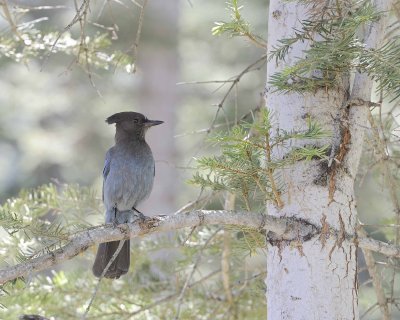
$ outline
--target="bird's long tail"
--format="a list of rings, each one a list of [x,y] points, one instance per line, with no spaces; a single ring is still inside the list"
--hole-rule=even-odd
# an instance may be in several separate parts
[[[122,240],[123,244],[122,248],[104,275],[105,278],[117,279],[128,272],[130,263],[130,240]],[[119,245],[120,241],[111,241],[113,242],[102,243],[99,245],[96,256],[95,261],[92,268],[93,273],[96,277],[100,277],[109,262],[113,256]]]
[[[106,278],[117,279],[128,272],[130,264],[130,240],[121,240],[123,244],[122,248],[103,276]],[[93,273],[96,277],[100,277],[119,246],[120,241],[113,241],[105,243],[101,243],[98,248],[95,260],[92,269]],[[114,223],[118,224],[130,222],[132,213],[131,210],[119,212],[114,213],[114,209],[106,211],[106,223]]]

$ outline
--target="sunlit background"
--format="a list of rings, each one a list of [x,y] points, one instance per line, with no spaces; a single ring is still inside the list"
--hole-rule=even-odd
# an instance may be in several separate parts
[[[217,111],[217,105],[222,99],[229,84],[221,88],[219,84],[176,84],[187,82],[225,80],[239,73],[262,54],[262,49],[255,48],[245,41],[212,36],[211,30],[217,20],[230,19],[224,1],[194,1],[191,6],[188,1],[153,1],[148,2],[138,50],[136,74],[127,73],[123,65],[109,70],[91,68],[93,85],[86,72],[74,62],[74,57],[63,54],[51,54],[44,63],[42,58],[17,63],[4,57],[0,60],[2,75],[0,82],[1,126],[0,159],[0,194],[1,201],[18,193],[21,188],[32,187],[52,181],[63,183],[79,183],[100,190],[102,169],[105,152],[113,144],[114,128],[103,122],[107,116],[120,111],[138,111],[153,119],[165,120],[165,124],[150,131],[147,139],[154,152],[157,167],[155,185],[152,195],[142,208],[148,213],[168,213],[189,201],[197,191],[185,185],[185,179],[191,176],[192,158],[204,153],[207,145],[202,143]],[[239,84],[238,90],[231,95],[218,115],[215,125],[231,123],[258,105],[263,88],[265,71],[249,73]],[[139,8],[128,1],[123,5],[117,2],[108,2],[97,22],[103,25],[118,24],[119,30],[115,46],[127,51],[135,40]],[[49,10],[45,13],[50,19],[38,23],[36,27],[43,29],[58,27],[61,31],[74,16],[75,10],[71,1],[65,8]],[[247,2],[244,12],[254,28],[261,34],[266,34],[267,12],[264,0]],[[43,15],[43,11],[33,11],[23,16],[23,20],[30,21]],[[101,8],[100,3],[92,8],[91,16],[97,17]],[[34,6],[54,5],[54,1],[39,1]],[[91,25],[92,32],[104,32],[101,28]],[[4,28],[8,25],[4,20],[0,20]],[[77,25],[73,30],[79,35],[79,29]],[[237,106],[233,105],[237,93]],[[25,6],[33,6],[27,0]]]

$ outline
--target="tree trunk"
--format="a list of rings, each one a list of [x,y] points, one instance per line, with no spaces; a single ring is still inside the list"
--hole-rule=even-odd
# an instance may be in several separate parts
[[[285,205],[281,208],[272,205],[268,205],[268,214],[303,219],[325,230],[332,228],[338,231],[338,237],[329,237],[329,232],[305,241],[271,241],[268,247],[267,273],[267,289],[268,319],[358,319],[358,301],[356,244],[345,239],[346,235],[355,236],[356,208],[353,186],[362,146],[363,132],[353,125],[353,121],[363,113],[362,108],[352,110],[349,106],[350,90],[349,77],[344,75],[339,86],[301,95],[292,93],[286,94],[277,93],[268,83],[271,76],[285,66],[291,65],[300,57],[304,57],[304,50],[309,47],[310,43],[297,42],[291,49],[285,59],[278,62],[272,60],[268,63],[266,102],[267,108],[272,109],[277,129],[290,131],[307,129],[307,119],[311,118],[333,136],[313,141],[294,141],[291,145],[274,155],[281,158],[293,148],[307,145],[331,145],[334,149],[332,153],[340,162],[333,160],[328,168],[328,161],[315,160],[298,162],[281,171],[279,177],[283,180],[285,187],[281,197]],[[268,46],[270,50],[279,45],[278,40],[292,37],[295,29],[301,29],[300,22],[306,18],[307,11],[304,5],[276,0],[270,0]]]
[[[154,151],[154,156],[156,163],[156,171],[153,189],[149,199],[141,206],[141,210],[147,215],[155,215],[160,212],[173,212],[176,207],[176,202],[182,183],[178,183],[176,178],[180,174],[172,164],[176,163],[177,151],[174,133],[180,97],[176,84],[179,78],[180,67],[179,63],[178,46],[179,1],[152,0],[148,2],[145,14],[143,30],[143,41],[139,48],[138,67],[141,81],[140,86],[140,108],[147,115],[165,122],[158,130],[149,130],[148,141]],[[153,41],[144,41],[148,38]]]

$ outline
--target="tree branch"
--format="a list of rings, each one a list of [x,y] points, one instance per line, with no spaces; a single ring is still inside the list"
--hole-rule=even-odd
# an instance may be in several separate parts
[[[390,320],[391,318],[390,310],[388,304],[388,303],[383,286],[382,278],[378,270],[375,259],[371,251],[367,249],[362,249],[369,274],[372,279],[373,286],[377,297],[378,304],[381,310],[383,316],[383,320]],[[361,236],[367,236],[366,231],[361,226],[358,230],[358,234]]]
[[[231,232],[228,228],[224,228],[223,233],[223,246],[221,258],[221,269],[222,281],[226,297],[230,307],[233,305],[233,296],[231,291],[230,278],[230,264],[231,242]],[[230,192],[226,192],[225,197],[224,210],[234,210],[235,208],[236,196]]]
[[[112,224],[104,225],[87,229],[70,236],[66,245],[56,250],[29,260],[23,263],[0,270],[0,285],[17,278],[29,276],[33,273],[47,269],[64,261],[71,259],[86,250],[91,246],[104,242],[114,241],[132,238],[154,233],[172,231],[183,228],[206,225],[229,225],[244,226],[258,230],[267,230],[273,233],[274,240],[291,241],[306,241],[320,234],[321,229],[305,221],[292,218],[280,218],[247,211],[205,210],[194,211],[170,216],[158,216],[148,219],[144,222],[139,221],[114,227]],[[400,257],[400,247],[392,245],[366,237],[356,237],[348,236],[346,241],[352,241],[360,247],[392,257]],[[331,229],[331,237],[340,233]]]

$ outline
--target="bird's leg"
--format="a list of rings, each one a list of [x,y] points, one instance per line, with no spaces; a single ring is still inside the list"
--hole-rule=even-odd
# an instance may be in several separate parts
[[[141,212],[134,207],[132,207],[132,210],[138,214],[139,215],[137,215],[140,220],[145,221],[147,217]]]
[[[116,227],[118,225],[117,216],[118,209],[117,208],[117,204],[115,204],[114,208],[113,206],[114,212],[113,226]]]

